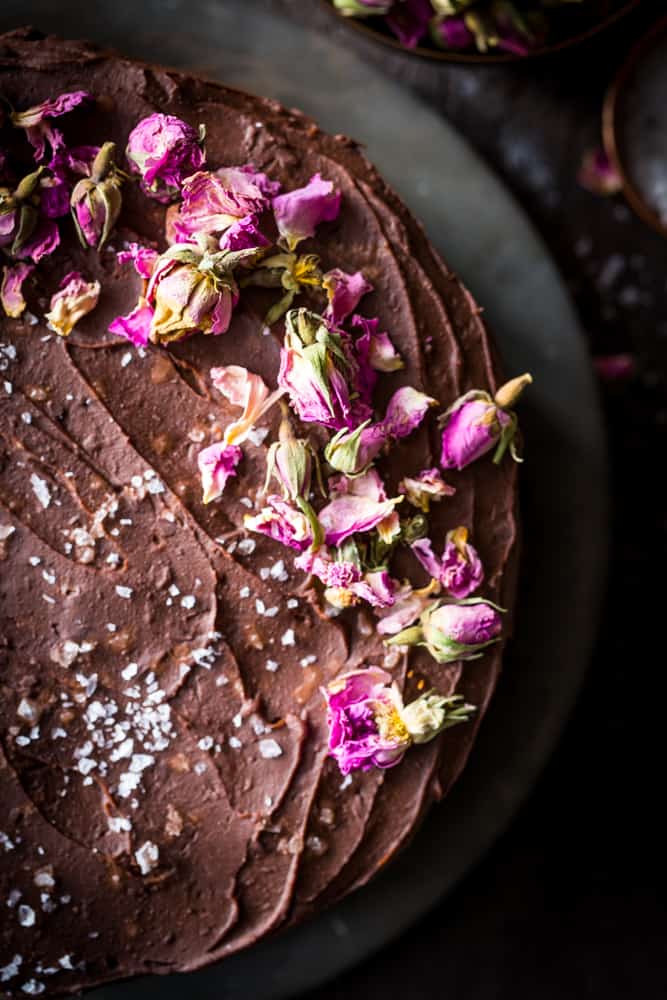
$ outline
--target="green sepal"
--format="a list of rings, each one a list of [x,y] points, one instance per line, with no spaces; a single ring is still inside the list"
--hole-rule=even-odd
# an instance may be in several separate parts
[[[324,541],[325,534],[322,526],[315,512],[309,502],[299,495],[295,501],[298,508],[307,520],[310,527],[312,536],[311,551],[315,551],[320,548]]]
[[[423,645],[423,638],[424,634],[421,626],[415,625],[404,629],[395,635],[385,641],[385,645]]]

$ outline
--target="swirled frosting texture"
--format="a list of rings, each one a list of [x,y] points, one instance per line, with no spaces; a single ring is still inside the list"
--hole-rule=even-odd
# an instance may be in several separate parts
[[[263,483],[266,449],[277,428],[247,444],[241,473],[217,503],[202,505],[196,455],[234,415],[208,381],[210,367],[240,363],[275,387],[281,331],[265,335],[266,291],[244,293],[227,334],[138,352],[106,331],[109,321],[134,305],[139,283],[115,259],[122,240],[160,241],[164,210],[128,183],[119,228],[102,254],[82,251],[73,238],[41,270],[46,302],[64,272],[79,269],[103,285],[99,304],[65,342],[27,314],[20,320],[0,319],[0,893],[7,903],[0,929],[0,973],[9,996],[33,992],[65,993],[136,973],[188,970],[212,962],[336,900],[366,881],[410,839],[430,803],[448,793],[466,759],[500,669],[500,645],[471,664],[438,665],[426,653],[388,654],[366,610],[350,609],[335,619],[325,617],[282,547],[240,529]],[[98,97],[97,111],[70,128],[71,142],[123,144],[137,120],[158,110],[206,127],[209,164],[252,163],[291,189],[319,171],[343,192],[341,214],[304,247],[320,254],[324,268],[361,269],[374,286],[363,307],[388,330],[407,365],[389,385],[412,384],[446,405],[467,389],[497,386],[495,359],[476,303],[430,247],[419,226],[350,139],[323,134],[312,121],[278,105],[181,74],[120,59],[81,43],[62,42],[25,30],[0,37],[0,90],[14,105],[29,106],[60,90],[83,88]],[[396,769],[342,776],[327,754],[325,708],[319,687],[363,662],[388,666],[411,698],[426,686],[461,693],[480,708],[475,721],[412,751]],[[486,568],[489,596],[508,607],[513,598],[516,488],[514,464],[482,462],[448,477],[458,491],[432,511],[431,536],[440,541],[454,525],[468,524]],[[438,436],[424,428],[393,450],[382,471],[391,486],[437,461]]]

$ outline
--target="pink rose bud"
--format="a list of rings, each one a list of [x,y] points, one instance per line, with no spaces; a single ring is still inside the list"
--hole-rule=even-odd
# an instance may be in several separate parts
[[[405,495],[409,503],[426,513],[429,511],[431,502],[441,501],[445,496],[451,496],[456,493],[456,489],[445,482],[442,478],[437,468],[424,469],[415,477],[404,477],[399,484],[399,492]]]
[[[237,475],[236,469],[243,455],[241,448],[235,445],[230,445],[223,442],[216,442],[201,451],[198,456],[198,466],[201,477],[203,492],[203,503],[207,504],[221,496],[229,479]]]
[[[383,424],[371,424],[370,421],[365,421],[354,430],[342,429],[336,433],[326,445],[324,453],[327,462],[337,471],[349,476],[354,476],[363,473],[380,453],[388,440]]]
[[[159,257],[152,272],[146,292],[147,303],[155,310],[151,323],[150,338],[153,343],[167,343],[180,340],[196,332],[218,335],[227,331],[239,294],[233,271],[243,258],[253,254],[255,250],[208,252],[186,244],[175,244]]]
[[[266,490],[272,476],[276,479],[282,491],[284,498],[296,502],[299,498],[307,501],[310,494],[313,460],[317,456],[308,440],[295,438],[289,419],[285,413],[279,429],[279,441],[273,443],[269,449],[267,460]]]
[[[397,765],[411,745],[425,743],[435,738],[446,729],[468,720],[475,709],[464,702],[460,695],[444,696],[435,691],[428,691],[406,706],[399,690],[389,673],[374,665],[341,675],[322,690],[327,706],[327,722],[329,733],[328,749],[344,776],[354,770],[367,771],[373,767],[385,768]]]
[[[48,100],[21,112],[14,112],[10,115],[13,126],[25,129],[27,137],[35,152],[35,158],[38,162],[43,159],[46,151],[46,140],[48,140],[54,153],[64,144],[63,137],[59,130],[53,128],[49,123],[50,119],[61,116],[79,106],[92,101],[92,96],[84,91],[77,91],[62,94],[52,100]]]
[[[11,318],[17,318],[21,316],[27,306],[22,291],[22,285],[27,278],[34,270],[34,264],[19,263],[13,266],[4,265],[2,271],[2,282],[0,286],[0,301],[6,315]]]
[[[447,533],[444,551],[441,559],[434,555],[430,538],[417,539],[411,546],[414,553],[431,577],[437,580],[448,594],[458,599],[466,598],[480,586],[484,578],[483,566],[475,548],[468,543],[468,530],[461,526]]]
[[[397,687],[391,684],[391,675],[376,666],[342,675],[332,682],[322,691],[327,703],[327,721],[329,729],[329,753],[336,761],[343,775],[357,769],[366,771],[374,767],[385,768],[397,765],[413,741],[401,716],[402,699]]]
[[[363,273],[360,271],[350,274],[336,267],[323,275],[322,284],[327,294],[328,305],[323,317],[333,326],[338,326],[354,311],[362,297],[372,290],[373,286],[365,280]]]
[[[40,218],[40,183],[44,168],[40,168],[23,178],[14,191],[0,186],[0,247],[7,248],[10,255],[15,256],[21,253],[25,256],[25,248],[37,228]]]
[[[107,142],[102,147],[92,163],[90,177],[84,177],[74,187],[71,197],[71,211],[82,246],[101,249],[108,238],[118,218],[122,206],[121,186],[124,179],[114,163],[115,143]]]
[[[484,649],[493,643],[499,641],[502,628],[501,609],[485,599],[470,598],[458,603],[437,603],[426,609],[421,616],[419,625],[407,628],[387,640],[388,644],[425,646],[438,663],[473,660],[479,657]]]
[[[317,226],[323,222],[336,220],[340,209],[341,193],[335,190],[332,182],[323,180],[317,172],[305,186],[275,197],[272,203],[276,223],[281,241],[292,252],[303,239],[314,236]]]
[[[219,236],[241,220],[259,215],[270,206],[270,199],[280,188],[279,183],[270,181],[268,177],[249,164],[241,167],[223,167],[214,172],[200,171],[187,178],[182,185],[182,202],[178,210],[169,221],[168,238],[173,242],[193,242],[198,233]],[[264,241],[253,245],[266,245]],[[228,249],[238,249],[229,245]]]
[[[494,463],[499,463],[508,447],[515,461],[520,461],[514,442],[517,429],[517,419],[511,409],[526,386],[532,382],[532,377],[527,373],[508,382],[499,389],[493,399],[487,392],[474,390],[459,398],[445,413],[442,434],[441,466],[446,469],[461,469],[495,448]]]
[[[50,303],[50,311],[45,314],[45,318],[53,329],[61,336],[67,337],[78,321],[94,309],[97,304],[101,288],[99,281],[87,282],[79,272],[73,271],[66,275],[60,284],[59,289],[52,297]]]
[[[143,191],[158,202],[167,203],[179,197],[183,181],[201,168],[204,162],[203,143],[206,131],[200,124],[198,132],[191,125],[172,115],[154,113],[140,121],[129,135],[126,151],[126,157],[133,173],[139,174]]]
[[[366,421],[353,430],[342,429],[331,439],[325,448],[325,458],[334,469],[347,475],[357,475],[364,471],[379,454],[387,443],[405,437],[412,433],[421,422],[431,406],[437,401],[408,386],[398,389],[392,396],[388,404],[384,420],[374,424]]]
[[[286,318],[286,330],[283,347],[281,351],[278,385],[287,391],[292,406],[301,420],[305,422],[316,422],[333,429],[346,427],[351,416],[351,407],[348,380],[354,377],[356,367],[346,351],[340,337],[329,329],[322,317],[305,309],[288,311]]]
[[[247,530],[263,534],[286,546],[302,552],[311,547],[313,540],[313,532],[311,523],[306,515],[289,502],[276,495],[267,496],[267,505],[255,516],[245,515],[244,524]]]

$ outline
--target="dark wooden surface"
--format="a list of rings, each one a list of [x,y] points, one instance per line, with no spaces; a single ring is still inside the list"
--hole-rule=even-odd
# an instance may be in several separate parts
[[[469,68],[436,65],[386,50],[357,37],[316,4],[285,0],[278,5],[330,32],[429,101],[461,131],[507,183],[542,232],[573,294],[593,354],[632,353],[637,371],[630,379],[600,385],[610,438],[614,514],[610,580],[600,637],[586,686],[560,746],[519,817],[489,855],[439,907],[386,950],[317,994],[317,1000],[414,999],[446,996],[452,1000],[553,1000],[564,998],[664,998],[667,994],[667,918],[661,884],[665,839],[661,813],[665,751],[664,651],[667,508],[661,474],[667,462],[667,242],[634,217],[621,198],[599,199],[580,189],[575,176],[583,151],[600,142],[600,111],[604,92],[628,50],[665,5],[644,0],[637,12],[587,46],[545,60],[510,66]]]

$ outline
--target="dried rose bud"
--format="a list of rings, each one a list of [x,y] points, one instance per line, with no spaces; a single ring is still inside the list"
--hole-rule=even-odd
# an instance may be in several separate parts
[[[389,442],[401,439],[411,434],[421,422],[431,406],[435,405],[436,401],[411,387],[407,386],[397,390],[389,401],[384,419],[377,423],[364,422],[352,430],[344,428],[334,435],[325,448],[325,458],[334,469],[347,475],[358,475],[368,468],[369,464],[377,457],[385,445]]]
[[[495,447],[494,463],[499,463],[508,447],[515,461],[520,461],[515,449],[514,440],[517,429],[517,418],[510,410],[532,378],[528,373],[511,380],[500,388],[493,398],[486,392],[474,390],[460,397],[445,413],[442,434],[441,466],[446,469],[462,469]]]
[[[4,248],[11,256],[32,260],[35,264],[56,249],[60,241],[58,226],[54,219],[45,212],[42,203],[44,192],[42,185],[45,179],[43,166],[23,178],[14,191],[4,187],[0,188],[0,248]],[[48,207],[48,195],[45,206]]]
[[[412,550],[431,577],[437,580],[448,594],[458,599],[466,598],[480,586],[484,579],[484,570],[477,551],[468,541],[468,531],[463,525],[447,533],[444,551],[441,559],[433,553],[431,539],[421,538],[412,543]]]
[[[15,256],[24,251],[39,222],[40,183],[44,170],[42,166],[22,179],[14,191],[0,186],[0,247],[9,248],[10,255]]]
[[[253,249],[234,252],[200,250],[188,244],[175,244],[159,257],[151,274],[146,293],[147,304],[154,309],[149,338],[155,343],[166,343],[176,341],[196,332],[217,335],[227,331],[239,294],[233,271],[240,261],[254,253]]]
[[[272,477],[276,479],[281,488],[284,497],[295,502],[300,498],[307,500],[310,493],[314,452],[308,440],[295,438],[289,419],[285,414],[279,429],[279,441],[272,443],[268,453],[265,492]]]
[[[502,629],[501,609],[489,601],[479,598],[470,598],[460,602],[444,603],[437,602],[422,613],[419,625],[407,628],[387,640],[388,644],[426,646],[435,660],[440,663],[471,660],[479,657],[484,649],[499,640]]]
[[[21,316],[27,306],[22,291],[22,286],[27,277],[34,271],[34,264],[19,263],[13,266],[3,265],[3,274],[0,289],[0,301],[6,315],[11,318],[17,318]]]
[[[401,715],[403,704],[399,689],[391,683],[391,675],[377,667],[370,667],[345,674],[330,683],[323,693],[327,703],[327,721],[329,729],[329,753],[336,761],[343,775],[357,769],[368,770],[372,767],[387,768],[399,763],[412,741]]]
[[[341,198],[340,192],[335,190],[333,182],[324,180],[317,172],[304,187],[286,193],[273,198],[272,205],[281,243],[287,247],[289,251],[294,251],[299,242],[314,235],[317,226],[322,222],[335,220],[339,214]]]
[[[325,446],[324,455],[326,460],[333,469],[346,475],[353,476],[362,474],[382,451],[388,439],[383,426],[379,424],[371,424],[369,420],[365,421],[353,430],[342,429],[335,434]]]
[[[139,121],[129,136],[125,154],[132,172],[140,175],[142,191],[164,204],[179,197],[183,181],[202,167],[204,162],[203,142],[205,137],[205,128],[200,124],[198,132],[189,124],[172,115],[155,113]]]
[[[330,330],[321,316],[304,309],[289,311],[286,317],[286,329],[283,347],[281,351],[278,385],[287,391],[292,406],[302,421],[318,423],[333,429],[347,426],[351,413],[350,393],[348,381],[354,373],[354,366],[338,334]]]
[[[169,242],[194,242],[199,233],[218,237],[239,222],[250,217],[254,218],[270,207],[272,196],[277,194],[280,189],[280,184],[269,179],[267,175],[256,170],[251,163],[238,167],[223,167],[214,172],[198,171],[183,182],[181,194],[183,200],[177,210],[173,207],[168,212],[166,236]],[[224,247],[221,242],[220,248],[243,249],[230,245]],[[262,236],[262,241],[251,245],[259,246],[267,243]]]
[[[121,188],[123,176],[114,163],[115,147],[114,142],[106,142],[100,149],[92,164],[90,177],[84,177],[74,187],[70,201],[72,214],[82,246],[100,249],[107,240],[120,213],[122,202]]]
[[[443,696],[434,691],[425,693],[409,704],[402,710],[402,718],[414,743],[419,744],[428,742],[445,730],[455,725],[468,721],[475,710],[475,706],[465,703],[461,695]]]
[[[73,271],[66,275],[60,284],[59,289],[52,297],[50,303],[50,311],[45,314],[45,318],[56,332],[66,338],[78,321],[94,309],[97,304],[101,288],[99,281],[87,282],[79,272]]]
[[[411,745],[425,743],[435,738],[446,729],[468,720],[475,707],[465,704],[461,695],[443,696],[434,691],[426,692],[405,707],[399,689],[388,672],[373,666],[342,674],[321,691],[327,702],[327,723],[329,731],[329,751],[344,775],[358,769],[366,771],[373,767],[386,768],[398,764]]]

